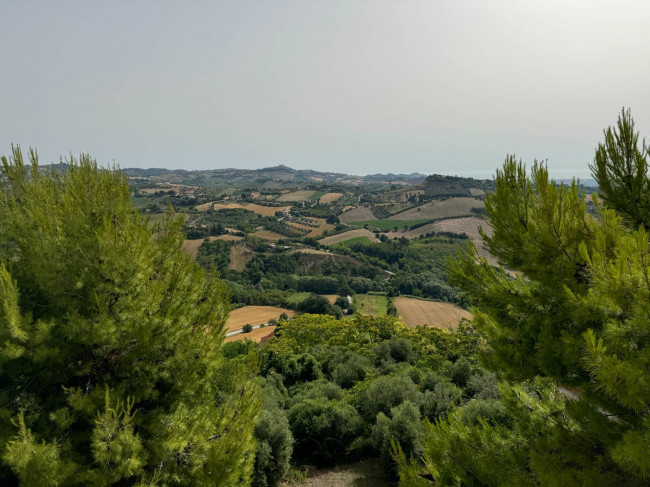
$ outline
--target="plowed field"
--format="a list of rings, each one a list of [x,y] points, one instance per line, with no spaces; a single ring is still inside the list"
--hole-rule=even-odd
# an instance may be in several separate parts
[[[444,329],[456,329],[461,319],[464,318],[471,319],[472,315],[467,311],[454,304],[450,303],[426,301],[413,298],[409,298],[400,296],[395,298],[394,303],[397,309],[398,314],[404,323],[411,327],[422,325],[432,326]]]

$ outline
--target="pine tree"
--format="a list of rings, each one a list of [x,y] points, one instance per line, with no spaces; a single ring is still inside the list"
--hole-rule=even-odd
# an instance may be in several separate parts
[[[35,152],[30,151],[31,168],[25,164],[20,148],[15,148],[11,157],[2,159],[0,198],[0,426],[0,484],[29,486],[104,485],[246,485],[253,466],[255,445],[253,430],[260,404],[255,361],[227,361],[221,353],[229,295],[222,282],[200,269],[182,250],[181,220],[168,213],[161,225],[152,227],[132,208],[127,180],[119,171],[100,169],[87,155],[71,161],[64,168],[41,169]]]
[[[488,338],[483,363],[501,377],[504,414],[486,414],[470,417],[462,408],[435,424],[425,424],[427,435],[421,464],[396,450],[404,485],[421,485],[423,469],[444,485],[648,485],[650,478],[650,252],[647,210],[650,197],[645,148],[639,150],[630,112],[623,112],[615,129],[607,129],[604,144],[599,145],[593,170],[607,205],[594,198],[597,216],[591,216],[577,181],[569,186],[555,184],[544,165],[535,162],[529,179],[525,167],[510,156],[496,176],[496,192],[486,197],[486,208],[494,232],[492,236],[482,235],[489,249],[514,275],[492,267],[473,248],[451,266],[451,280],[476,303],[474,325]]]

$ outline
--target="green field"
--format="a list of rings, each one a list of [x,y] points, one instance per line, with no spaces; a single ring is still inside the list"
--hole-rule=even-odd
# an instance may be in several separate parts
[[[342,245],[347,246],[352,244],[367,243],[373,243],[373,242],[369,237],[365,236],[360,236],[362,237],[356,237],[339,243],[338,245]]]
[[[398,227],[398,230],[402,230],[406,226],[410,227],[410,226],[422,224],[426,223],[430,221],[430,219],[408,220],[396,220],[384,219],[382,220],[372,220],[349,222],[352,224],[357,226],[361,226],[368,225],[372,227],[377,228],[381,230],[390,230],[394,228],[394,227]]]
[[[293,294],[288,298],[287,299],[287,304],[291,306],[296,306],[301,302],[311,295],[311,293],[307,292],[298,292],[294,294]]]
[[[356,312],[359,314],[375,316],[385,316],[387,311],[387,297],[382,295],[358,294],[353,297],[353,303],[356,307]]]

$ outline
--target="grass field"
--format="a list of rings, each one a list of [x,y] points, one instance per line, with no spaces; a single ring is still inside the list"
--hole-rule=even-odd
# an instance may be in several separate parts
[[[357,230],[352,230],[324,238],[318,241],[322,245],[331,245],[349,240],[363,239],[367,241],[374,242],[378,241],[371,232],[365,229],[355,229]]]
[[[356,307],[356,312],[359,314],[375,316],[385,316],[387,309],[387,297],[382,295],[358,294],[353,297],[353,303]]]
[[[471,208],[484,208],[484,202],[475,198],[465,197],[456,197],[424,204],[393,215],[390,220],[412,220],[421,219],[429,220],[447,217],[461,216],[471,214]]]
[[[410,226],[425,223],[430,219],[408,220],[403,220],[383,219],[381,220],[371,220],[354,222],[355,225],[362,226],[367,224],[372,227],[377,228],[381,230],[390,230],[397,226],[401,230],[405,226]]]
[[[344,195],[342,194],[344,193],[327,193],[320,197],[320,203],[323,204],[328,204],[333,202],[337,200]]]
[[[253,341],[259,343],[264,337],[272,334],[276,328],[276,326],[267,326],[265,327],[257,328],[248,333],[242,333],[230,336],[225,338],[224,342],[229,342],[248,339]]]
[[[359,236],[361,237],[357,237],[341,242],[341,245],[351,245],[367,243],[371,243],[374,241],[367,236]]]
[[[359,221],[377,220],[372,211],[370,207],[355,207],[339,215],[339,220],[343,223],[350,223]]]
[[[309,297],[311,293],[307,292],[297,292],[293,294],[288,298],[287,299],[287,305],[292,306],[296,306],[302,301],[308,297]]]
[[[230,251],[230,256],[229,269],[240,271],[244,270],[248,262],[252,259],[253,255],[253,251],[246,247],[242,245],[233,245]]]
[[[280,315],[284,312],[290,317],[294,315],[294,311],[282,308],[267,306],[244,306],[246,307],[239,308],[231,312],[227,321],[226,328],[229,331],[240,330],[245,324],[257,325],[265,323],[274,318],[278,319]]]
[[[315,192],[310,190],[302,190],[298,191],[295,191],[283,194],[276,199],[276,201],[285,202],[290,202],[307,200],[311,200],[311,199]]]
[[[398,315],[405,324],[411,327],[422,325],[432,326],[444,329],[457,329],[459,321],[463,318],[471,319],[472,315],[467,311],[452,303],[428,301],[400,296],[395,298],[394,303],[397,309]]]

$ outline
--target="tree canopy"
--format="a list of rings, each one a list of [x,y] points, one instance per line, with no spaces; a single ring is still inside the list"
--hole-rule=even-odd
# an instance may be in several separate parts
[[[260,405],[254,360],[226,361],[221,353],[225,321],[229,309],[227,288],[214,276],[204,272],[182,250],[181,221],[169,212],[161,225],[152,226],[132,207],[127,180],[119,171],[103,170],[85,154],[61,168],[41,169],[36,153],[30,150],[30,167],[17,147],[10,157],[2,157],[0,200],[0,428],[0,482],[4,485],[239,485],[247,483],[254,464],[254,426]]]
[[[650,472],[650,250],[647,231],[650,188],[647,171],[647,147],[640,146],[629,111],[622,112],[617,127],[606,130],[604,142],[598,148],[592,170],[603,195],[604,204],[594,197],[596,216],[587,211],[587,201],[577,182],[567,186],[554,183],[543,164],[535,163],[529,176],[523,164],[510,155],[496,177],[496,192],[486,197],[486,209],[494,231],[492,237],[482,234],[488,248],[514,275],[490,266],[474,249],[452,265],[450,279],[476,303],[474,326],[486,336],[487,345],[482,362],[501,377],[502,401],[475,414],[464,407],[426,427],[427,435],[421,465],[396,451],[402,466],[404,485],[424,485],[419,473],[426,470],[443,485],[648,485]]]

